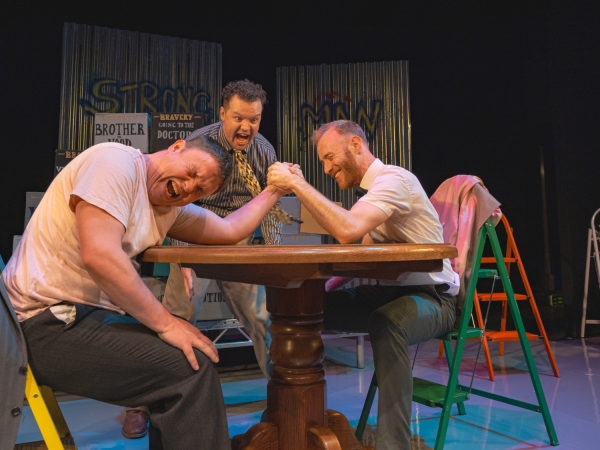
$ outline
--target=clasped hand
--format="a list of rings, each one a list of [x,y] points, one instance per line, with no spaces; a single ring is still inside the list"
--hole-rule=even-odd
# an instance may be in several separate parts
[[[295,182],[299,179],[304,179],[303,173],[298,164],[276,162],[276,163],[269,167],[268,172],[268,179],[267,184],[272,185],[291,194]]]

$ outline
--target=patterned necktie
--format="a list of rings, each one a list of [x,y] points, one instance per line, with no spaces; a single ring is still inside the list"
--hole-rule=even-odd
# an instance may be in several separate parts
[[[235,157],[237,161],[240,174],[244,180],[253,198],[260,194],[262,190],[247,160],[241,151],[234,151]],[[291,216],[283,210],[276,204],[267,214],[277,221],[285,224],[289,224],[293,221],[299,223],[303,222],[299,219]]]

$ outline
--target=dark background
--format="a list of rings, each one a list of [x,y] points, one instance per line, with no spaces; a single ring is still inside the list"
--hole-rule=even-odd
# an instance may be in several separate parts
[[[217,42],[223,47],[223,82],[245,78],[262,84],[273,102],[264,112],[261,132],[272,142],[276,142],[275,68],[282,66],[397,60],[409,60],[413,169],[430,196],[442,181],[457,174],[480,175],[510,221],[539,306],[545,304],[544,253],[540,157],[542,147],[546,163],[552,273],[567,302],[558,321],[569,336],[574,337],[579,333],[588,223],[594,211],[600,207],[600,169],[598,151],[600,23],[593,2],[561,1],[480,2],[233,2],[69,2],[25,3],[5,0],[1,22],[2,157],[0,183],[2,194],[0,252],[6,262],[12,250],[12,236],[23,232],[25,191],[45,191],[53,177],[54,151],[57,147],[63,22],[71,22]],[[592,276],[591,314],[600,319],[597,282]],[[600,326],[588,326],[588,333],[599,334]]]

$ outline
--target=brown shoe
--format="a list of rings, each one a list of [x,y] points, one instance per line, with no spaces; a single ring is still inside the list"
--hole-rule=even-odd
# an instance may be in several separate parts
[[[122,432],[123,436],[129,439],[136,439],[144,437],[148,431],[148,426],[147,426],[149,417],[146,412],[138,409],[134,409],[132,410],[127,410],[125,419],[123,423]]]

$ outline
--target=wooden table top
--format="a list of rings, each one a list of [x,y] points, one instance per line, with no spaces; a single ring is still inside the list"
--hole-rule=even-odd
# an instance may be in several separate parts
[[[443,267],[443,259],[457,257],[457,249],[449,244],[396,244],[368,245],[349,244],[312,246],[306,245],[278,246],[243,246],[239,245],[199,246],[169,246],[151,247],[145,251],[142,260],[148,262],[157,262],[193,264],[196,277],[253,284],[284,288],[298,288],[306,279],[325,279],[336,276],[386,280],[397,280],[399,275],[406,272],[440,272]]]
[[[292,264],[315,263],[384,262],[397,261],[417,261],[453,258],[457,256],[457,249],[449,244],[383,244],[377,245],[346,244],[342,245],[321,245],[317,246],[303,245],[274,246],[208,245],[179,247],[175,246],[161,246],[151,247],[144,252],[143,261],[150,262],[186,263],[201,264]]]

